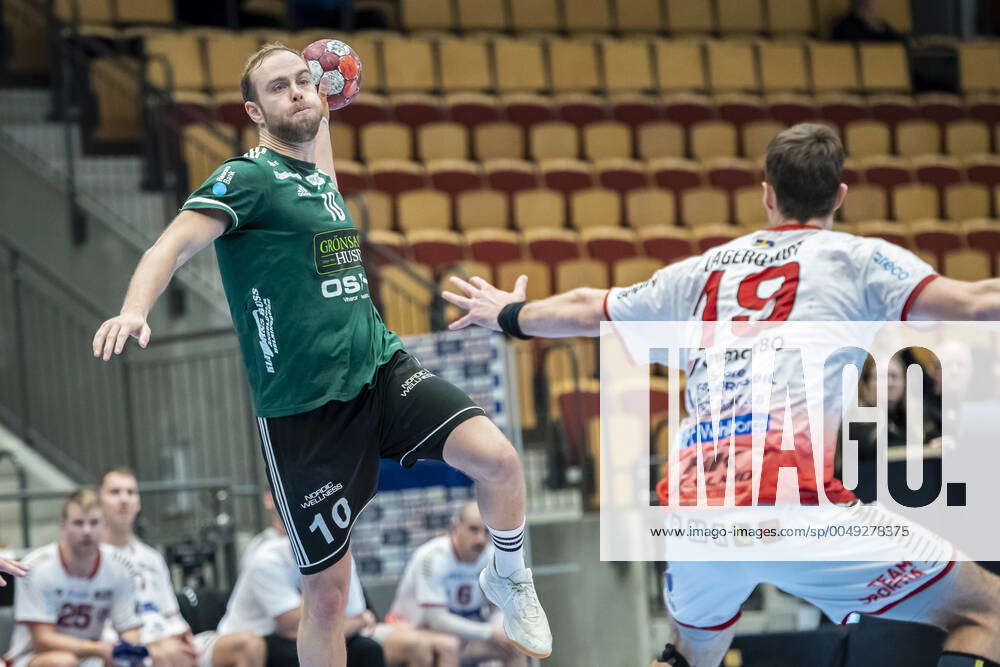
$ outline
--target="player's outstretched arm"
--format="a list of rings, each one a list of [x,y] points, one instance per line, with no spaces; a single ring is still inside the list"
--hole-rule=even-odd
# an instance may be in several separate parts
[[[600,332],[600,322],[604,319],[603,304],[607,290],[588,288],[579,288],[543,299],[525,303],[518,314],[516,320],[521,332],[528,336],[556,337],[597,336]],[[451,330],[460,329],[474,324],[496,331],[502,331],[498,318],[505,306],[525,301],[527,277],[523,275],[517,279],[513,292],[501,291],[480,277],[473,277],[468,282],[454,276],[451,280],[465,295],[446,291],[442,293],[444,299],[466,311],[465,315],[450,325]]]
[[[92,345],[94,356],[108,360],[114,354],[120,354],[130,336],[137,339],[141,347],[147,347],[151,332],[146,319],[156,300],[166,287],[176,270],[194,255],[212,242],[224,232],[230,220],[225,212],[211,209],[181,211],[153,245],[143,255],[132,277],[119,315],[105,321],[96,332]]]
[[[328,78],[322,78],[319,87],[319,94],[325,115],[320,124],[314,144],[314,161],[319,169],[331,177],[334,187],[340,189],[336,178],[334,158],[330,128],[330,114],[327,101],[326,93],[330,86]]]
[[[972,282],[951,279],[940,276],[929,282],[918,295],[911,306],[908,319],[913,320],[963,321],[973,320],[988,321],[1000,321],[1000,279],[990,279]]]
[[[0,572],[7,573],[18,577],[26,575],[28,571],[27,568],[17,561],[0,556]],[[0,577],[0,588],[6,585],[3,577]]]
[[[65,651],[82,658],[96,657],[103,659],[105,664],[110,664],[112,657],[113,643],[93,641],[81,639],[57,632],[54,625],[49,623],[31,623],[29,624],[36,653],[51,651]]]

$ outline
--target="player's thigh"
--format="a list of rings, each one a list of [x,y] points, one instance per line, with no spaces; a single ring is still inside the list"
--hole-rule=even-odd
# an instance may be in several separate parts
[[[370,389],[366,389],[351,401],[332,401],[314,410],[290,416],[257,419],[268,478],[275,502],[286,528],[296,563],[303,574],[315,574],[341,560],[348,550],[350,532],[358,516],[375,494],[379,471],[377,398]]]
[[[24,663],[24,667],[76,667],[81,664],[79,658],[71,652],[65,651],[48,651],[39,653],[33,655],[29,660]],[[19,663],[15,661],[14,666],[19,667]]]
[[[318,572],[302,576],[301,582],[304,610],[304,614],[316,615],[326,618],[342,616],[346,605],[350,583],[351,573],[351,561],[348,550],[344,557],[339,559],[332,565]]]
[[[237,664],[245,664],[249,658],[266,655],[266,648],[263,638],[255,634],[246,632],[238,632],[222,635],[215,633],[200,633],[195,638],[195,644],[199,652],[199,667],[225,667]],[[215,637],[207,638],[202,642],[198,638],[211,634]]]
[[[1000,579],[972,561],[957,561],[947,575],[926,589],[879,615],[894,620],[926,623],[948,630],[970,623],[996,628],[1000,633]]]
[[[377,381],[382,403],[383,439],[381,445],[381,457],[392,458],[408,468],[421,459],[443,459],[445,444],[452,434],[472,421],[488,421],[483,410],[462,390],[424,368],[414,356],[399,351],[387,365],[380,370]]]

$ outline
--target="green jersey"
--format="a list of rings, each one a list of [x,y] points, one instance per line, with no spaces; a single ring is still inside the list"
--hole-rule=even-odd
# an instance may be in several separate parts
[[[222,164],[185,202],[182,209],[215,209],[227,212],[232,222],[215,244],[221,276],[247,370],[256,413],[263,417],[277,417],[309,411],[333,400],[345,401],[355,397],[393,353],[404,346],[398,337],[386,328],[370,299],[359,236],[342,197],[330,177],[311,164],[259,146]]]

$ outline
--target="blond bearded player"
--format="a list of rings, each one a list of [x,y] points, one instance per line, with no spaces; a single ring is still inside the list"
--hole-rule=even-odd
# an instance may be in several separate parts
[[[544,657],[551,653],[551,634],[522,554],[525,511],[523,470],[514,448],[478,406],[456,387],[427,372],[383,323],[371,301],[361,255],[360,239],[337,187],[325,100],[319,95],[300,54],[281,45],[267,45],[250,57],[241,80],[246,112],[259,129],[261,145],[225,163],[189,197],[176,218],[143,257],[132,278],[120,314],[102,323],[93,340],[93,354],[107,359],[120,352],[131,335],[145,348],[151,335],[146,316],[180,264],[213,242],[251,387],[269,480],[303,578],[303,612],[298,634],[298,653],[301,665],[344,665],[344,609],[350,577],[349,535],[356,518],[374,495],[380,458],[391,458],[408,467],[421,458],[442,459],[478,482],[480,508],[497,546],[497,555],[480,579],[487,595],[504,612],[506,634],[524,653]]]
[[[513,292],[502,292],[478,277],[469,282],[453,279],[465,294],[444,293],[446,299],[469,312],[451,326],[455,329],[474,324],[524,337],[597,336],[601,321],[884,321],[914,319],[955,320],[1000,320],[1000,281],[964,282],[938,276],[931,267],[910,252],[884,241],[832,231],[833,215],[848,192],[840,178],[844,155],[840,140],[827,126],[801,123],[778,134],[767,147],[763,201],[769,223],[768,227],[657,271],[649,280],[630,287],[607,290],[581,288],[536,302],[525,302],[526,277],[519,277]],[[675,627],[676,645],[668,645],[660,661],[679,667],[715,667],[720,663],[733,635],[741,604],[760,581],[771,583],[818,606],[836,623],[855,612],[936,625],[949,633],[938,667],[997,667],[1000,662],[1000,582],[973,562],[944,560],[914,561],[906,574],[893,574],[895,562],[669,563],[665,594]],[[855,498],[833,474],[832,450],[822,477],[799,489],[804,498],[816,498],[819,484],[832,502],[848,504]],[[706,378],[704,351],[695,351],[687,379],[687,407],[694,414],[692,390]],[[887,598],[867,604],[870,583],[887,572],[901,582]],[[697,454],[698,425],[687,424],[681,436],[681,466]],[[733,423],[752,415],[745,386],[735,382]],[[682,472],[680,493],[690,492],[695,481]],[[869,552],[878,554],[885,545],[873,538]],[[657,488],[665,501],[666,484]]]

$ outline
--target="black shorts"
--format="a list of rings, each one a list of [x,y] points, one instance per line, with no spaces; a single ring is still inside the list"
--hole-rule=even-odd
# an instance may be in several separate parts
[[[283,417],[257,418],[268,478],[277,507],[286,526],[299,570],[304,574],[317,573],[337,562],[347,550],[351,530],[359,514],[375,495],[381,458],[391,458],[408,468],[421,459],[442,459],[444,444],[451,431],[463,421],[486,413],[458,388],[424,369],[416,358],[401,350],[377,370],[373,383],[349,401],[332,401],[311,411]]]

